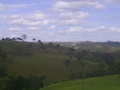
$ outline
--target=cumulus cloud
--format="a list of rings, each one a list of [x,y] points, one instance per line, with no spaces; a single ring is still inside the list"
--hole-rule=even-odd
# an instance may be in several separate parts
[[[7,30],[12,31],[21,31],[22,29],[18,27],[14,26],[16,27],[11,27]]]
[[[6,6],[5,5],[0,3],[0,11],[2,11],[6,9]]]
[[[97,9],[103,9],[106,7],[104,5],[97,1],[91,1],[87,0],[89,1],[83,0],[85,1],[81,0],[83,1],[79,0],[81,1],[76,0],[78,1],[71,1],[73,2],[68,1],[70,2],[66,1],[57,1],[53,6],[53,10],[59,11],[72,10],[80,10],[85,7],[89,7]]]
[[[12,37],[17,37],[17,35],[16,34],[13,34],[9,36],[11,37],[14,38]]]
[[[67,29],[67,33],[78,33],[84,31],[83,28],[84,27],[71,27],[68,31]]]
[[[0,36],[3,36],[1,33]]]
[[[0,2],[0,11],[2,11],[6,10],[10,8],[23,8],[33,6],[38,5],[36,4],[1,4]]]
[[[56,28],[56,26],[54,25],[50,27],[49,26],[49,30],[52,30]]]
[[[6,4],[6,7],[11,8],[22,8],[31,6],[35,6],[37,4]]]
[[[32,31],[36,30],[39,30],[41,28],[37,27],[28,27],[27,30],[34,30]]]
[[[10,15],[5,18],[9,19],[17,19],[21,17],[21,15],[17,14],[13,14],[15,15]]]
[[[120,0],[105,0],[109,3],[120,3]]]
[[[38,37],[42,35],[35,33],[33,34],[28,34],[29,37]]]
[[[48,17],[42,12],[37,13],[39,12],[36,13],[32,15],[27,16],[26,19],[33,20],[42,20]]]
[[[81,1],[99,1],[97,0],[56,0],[59,1],[63,1],[70,2]]]
[[[21,16],[20,18],[11,20],[9,23],[12,25],[26,26],[30,26],[33,27],[42,25],[46,25],[56,23],[56,20],[54,19],[48,18],[48,17],[45,13],[41,12],[38,13],[37,11],[36,13],[31,15],[25,16]],[[17,16],[14,15],[14,17],[20,17],[16,15]],[[12,17],[13,17],[13,16],[12,15]]]
[[[110,28],[109,26],[109,31],[112,32],[120,33],[120,28],[112,26]]]
[[[69,19],[73,18],[80,19],[88,18],[89,17],[89,13],[88,12],[84,12],[80,11],[82,12],[67,12],[61,13],[60,17],[63,19]]]
[[[68,31],[67,29],[67,33],[77,34],[85,32],[93,32],[97,30],[96,28],[89,28],[77,27],[71,27]],[[98,27],[98,29],[99,29],[99,28]]]
[[[33,20],[32,21],[27,19],[27,20],[23,18],[17,20],[13,20],[9,23],[13,25],[26,26],[33,26],[31,27],[36,26],[47,25],[53,23],[57,22],[56,21],[52,19],[47,19],[39,21]]]
[[[89,33],[94,33],[95,32],[100,33],[98,32],[107,33],[109,32],[114,33],[120,33],[120,28],[112,26],[111,27],[99,26],[101,27],[91,28],[77,27],[71,27],[67,30],[60,30],[51,32],[52,35],[67,34],[76,34]]]
[[[0,19],[4,19],[2,20],[7,19],[5,20],[13,19],[17,19],[21,18],[21,15],[17,14],[12,14],[14,15],[0,15]]]
[[[74,25],[83,24],[83,21],[79,21],[78,19],[69,19],[67,20],[68,19],[59,21],[59,25]]]
[[[60,14],[60,19],[59,24],[62,25],[73,25],[84,24],[86,18],[88,18],[90,16],[88,12],[84,12],[80,11],[82,12],[64,12]]]

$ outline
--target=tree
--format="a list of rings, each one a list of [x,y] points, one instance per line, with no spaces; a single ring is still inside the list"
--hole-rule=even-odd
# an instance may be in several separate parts
[[[115,68],[117,72],[118,76],[118,83],[120,83],[120,60],[116,60],[115,63]]]
[[[24,90],[22,89],[26,88],[26,83],[27,85],[26,80],[26,78],[22,76],[18,76],[15,83],[16,85],[16,90]]]
[[[49,42],[48,44],[50,47],[54,46],[54,43],[53,42]]]
[[[37,90],[45,86],[45,77],[43,76],[32,76],[28,78],[28,90]]]
[[[100,73],[100,75],[104,76],[103,75],[105,74],[105,70],[106,66],[105,62],[101,61],[100,63],[99,61],[99,69],[98,69]]]
[[[60,46],[60,44],[57,44],[56,47],[59,48]]]
[[[7,56],[7,55],[0,47],[0,57],[1,61],[0,59],[1,62],[6,62]]]
[[[15,53],[13,54],[20,56],[18,55],[23,55],[23,48],[20,46],[16,46],[15,49]]]
[[[0,66],[0,79],[2,77],[6,77],[7,75],[7,71],[5,67],[1,65]]]
[[[76,50],[73,48],[69,48],[69,51],[74,52]]]
[[[31,39],[35,42],[36,39],[35,38]]]
[[[42,47],[43,43],[41,40],[38,40],[38,42]]]
[[[24,41],[27,39],[27,35],[25,34],[24,34],[21,36]]]
[[[65,59],[64,62],[64,63],[66,67],[67,69],[70,64],[71,63],[69,59]]]
[[[85,49],[83,50],[81,50],[81,51],[77,53],[76,57],[78,61],[78,63],[82,69],[82,73],[83,81],[82,80],[83,84],[83,90],[85,90],[85,61],[84,63],[85,58],[87,55],[89,51]]]
[[[19,41],[23,41],[23,39],[19,37],[15,38]]]

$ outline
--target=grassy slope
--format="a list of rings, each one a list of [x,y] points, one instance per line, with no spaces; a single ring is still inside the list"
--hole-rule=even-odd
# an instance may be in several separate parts
[[[19,57],[15,58],[15,60],[11,63],[9,63],[6,65],[8,69],[9,74],[14,76],[15,75],[23,75],[27,76],[32,75],[45,75],[47,80],[50,82],[53,82],[65,80],[67,77],[66,69],[64,65],[63,64],[63,60],[67,57],[63,55],[53,54],[46,54],[42,53],[37,55],[25,57]]]
[[[89,78],[85,80],[85,90],[120,90],[120,84],[118,84],[117,77],[118,76],[106,76],[104,77],[99,77],[93,78]],[[51,85],[41,89],[39,90],[82,90],[82,80],[78,80],[76,81],[72,81],[59,83]]]
[[[34,75],[45,75],[47,82],[51,83],[56,82],[60,82],[66,80],[68,80],[68,76],[69,76],[68,70],[63,63],[64,61],[67,57],[68,56],[57,54],[43,53],[39,53],[41,54],[31,56],[23,57],[16,57],[12,63],[7,63],[6,65],[9,75],[15,76],[18,75],[23,75],[27,76]],[[88,72],[93,71],[96,69],[93,67],[97,67],[97,64],[92,62],[87,62],[87,66],[86,71]]]

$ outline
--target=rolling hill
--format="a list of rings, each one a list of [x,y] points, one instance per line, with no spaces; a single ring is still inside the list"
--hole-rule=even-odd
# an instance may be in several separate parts
[[[64,60],[67,59],[68,59],[68,55],[65,54],[68,52],[69,52],[69,48],[63,47],[58,47],[45,44],[44,47],[46,48],[41,48],[41,45],[37,44],[39,43],[22,42],[5,41],[1,42],[3,41],[0,42],[0,46],[8,55],[8,56],[12,54],[14,55],[12,62],[5,62],[3,63],[7,69],[8,75],[11,76],[17,76],[22,75],[27,77],[28,76],[35,76],[44,75],[47,83],[48,84],[64,81],[71,79],[69,78],[70,74],[67,67],[64,64]],[[89,72],[95,71],[98,65],[97,64],[97,63],[89,61],[86,61],[87,65],[86,71]],[[72,66],[70,67],[74,70],[72,71],[76,71],[76,67],[74,67],[75,65],[72,68]],[[76,61],[76,59],[74,57],[70,60],[75,61]],[[78,66],[77,70],[79,68]]]

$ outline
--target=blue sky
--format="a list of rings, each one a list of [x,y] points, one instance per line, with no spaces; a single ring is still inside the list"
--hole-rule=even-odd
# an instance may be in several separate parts
[[[9,38],[16,37],[20,37],[24,34],[28,35],[27,36],[27,41],[32,41],[32,38],[36,38],[36,40],[49,41],[109,41],[107,40],[116,41],[120,41],[120,0],[0,0],[0,39],[4,37],[11,37]]]

